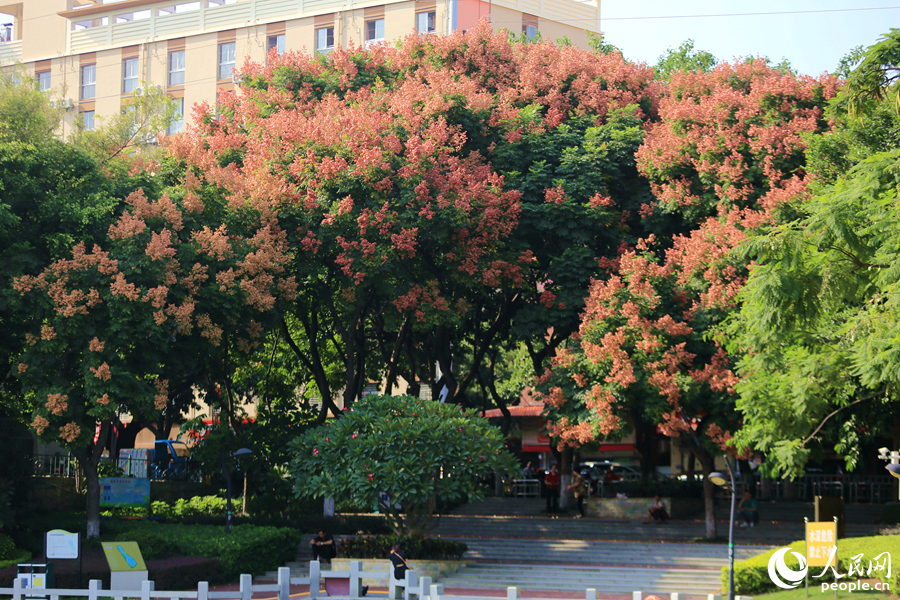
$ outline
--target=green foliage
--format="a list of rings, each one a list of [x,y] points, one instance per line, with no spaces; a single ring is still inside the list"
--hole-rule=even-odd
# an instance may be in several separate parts
[[[893,105],[894,109],[900,111],[900,29],[892,28],[889,33],[882,35],[878,42],[867,49],[861,63],[850,75],[847,80],[849,111],[852,116],[863,116],[875,105],[886,99]]]
[[[603,55],[608,54],[617,53],[621,55],[623,54],[621,49],[614,45],[604,41],[604,36],[596,34],[590,31],[587,31],[588,42],[589,46],[594,52],[594,53]]]
[[[743,308],[729,325],[733,347],[746,353],[739,365],[738,407],[744,414],[744,425],[738,436],[739,443],[767,453],[768,460],[781,472],[794,476],[800,475],[804,464],[825,440],[839,445],[852,468],[861,436],[888,433],[882,415],[895,409],[900,382],[900,299],[896,292],[900,279],[900,214],[897,208],[900,185],[900,149],[866,158],[833,186],[799,207],[803,216],[766,234],[753,237],[745,244],[745,254],[757,263],[743,292]]]
[[[0,561],[7,560],[12,557],[16,550],[15,545],[11,537],[4,534],[0,534]]]
[[[168,519],[180,520],[203,515],[210,516],[226,514],[226,499],[218,496],[197,496],[189,498],[180,498],[172,505],[162,501],[156,501],[151,503],[151,510],[154,516],[162,517]],[[242,499],[236,498],[232,500],[234,514],[241,511]]]
[[[41,146],[53,139],[53,133],[60,121],[60,112],[50,106],[47,94],[39,90],[33,78],[16,69],[0,73],[0,142],[11,142],[16,141],[37,146]]]
[[[141,551],[143,558],[147,560],[164,557],[176,554],[178,547],[169,536],[152,529],[138,529],[120,533],[115,537],[116,541],[132,541],[137,543]]]
[[[97,469],[99,477],[121,477],[124,475],[124,471],[113,462],[109,461],[104,461],[99,464]]]
[[[717,58],[709,52],[701,50],[695,50],[694,40],[687,38],[677,49],[669,48],[664,54],[660,55],[654,69],[658,78],[665,81],[669,81],[674,73],[681,72],[698,72],[707,73],[711,72],[718,62]]]
[[[423,535],[436,499],[451,501],[465,496],[479,498],[478,480],[494,471],[509,472],[517,469],[516,461],[505,449],[501,432],[482,418],[464,413],[462,407],[405,396],[367,396],[338,419],[306,432],[290,444],[294,455],[291,466],[296,495],[304,497],[346,499],[351,497],[363,505],[374,506],[379,503],[379,492],[387,493],[390,498],[389,516],[396,531]],[[397,504],[402,505],[407,520],[393,507]]]
[[[418,537],[392,535],[390,536],[361,536],[341,540],[338,547],[338,556],[356,559],[370,559],[387,558],[393,545],[399,545],[409,560],[460,560],[467,549],[467,545],[462,542],[438,538]]]
[[[1,571],[10,567],[14,567],[18,564],[27,562],[32,558],[32,553],[23,549],[21,550],[17,550],[12,553],[8,559],[0,560],[0,571]],[[0,585],[2,585],[1,581]]]
[[[873,565],[884,560],[885,556],[875,559],[886,552],[891,556],[897,556],[900,551],[900,536],[872,536],[868,537],[838,539],[837,548],[838,572],[845,575],[852,569],[855,574],[862,575],[868,567],[871,561]],[[754,595],[764,592],[778,590],[768,574],[768,563],[777,548],[742,561],[736,561],[734,567],[735,593],[742,595]],[[791,550],[784,555],[786,565],[793,570],[799,570],[799,562],[791,552],[797,552],[805,556],[806,552],[806,541],[796,541],[787,545]],[[871,576],[890,584],[893,590],[900,582],[900,574],[892,567],[889,578],[885,570],[878,572],[873,571]],[[830,569],[823,579],[819,580],[817,576],[822,572],[822,567],[809,567],[810,587],[822,582],[834,580]],[[727,593],[728,579],[728,568],[724,567],[722,571],[723,593]]]

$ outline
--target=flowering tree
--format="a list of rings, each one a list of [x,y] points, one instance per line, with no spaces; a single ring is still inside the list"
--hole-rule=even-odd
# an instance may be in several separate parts
[[[87,478],[88,535],[95,538],[99,532],[99,492],[97,467],[111,422],[126,411],[137,420],[152,420],[167,408],[172,390],[167,374],[207,361],[223,360],[217,348],[251,348],[263,328],[258,319],[273,308],[279,295],[295,293],[294,279],[281,276],[289,260],[281,231],[247,217],[211,228],[202,221],[220,210],[214,199],[202,199],[192,192],[189,173],[186,193],[176,201],[165,194],[153,200],[138,190],[127,197],[128,208],[109,229],[105,246],[78,244],[69,258],[55,262],[38,275],[18,277],[14,286],[31,309],[33,327],[17,368],[24,389],[34,409],[31,425],[41,439],[56,441],[74,453]]]
[[[456,502],[481,497],[480,480],[493,473],[509,474],[518,468],[515,460],[504,447],[503,435],[483,418],[468,414],[459,406],[407,396],[378,396],[368,395],[346,412],[342,418],[307,431],[290,444],[294,455],[291,464],[295,494],[301,497],[351,499],[363,506],[381,506],[396,533],[421,536],[428,530],[436,501]],[[381,493],[387,493],[388,503],[381,502]]]
[[[770,226],[779,219],[785,203],[805,194],[807,183],[803,175],[805,135],[825,129],[821,105],[836,92],[833,78],[810,79],[777,72],[759,61],[717,66],[711,73],[680,73],[672,76],[671,85],[660,104],[660,122],[650,126],[643,146],[636,155],[639,168],[650,181],[656,199],[642,207],[646,237],[632,248],[622,247],[618,256],[604,259],[609,271],[593,285],[578,337],[554,359],[554,368],[541,379],[553,424],[550,428],[562,445],[579,445],[600,437],[618,435],[624,426],[657,425],[669,436],[679,436],[700,462],[705,476],[712,472],[714,452],[723,452],[738,423],[733,396],[736,382],[731,359],[715,336],[720,322],[736,305],[736,297],[746,278],[746,263],[732,252],[750,229]],[[706,480],[707,535],[715,537],[711,484]]]
[[[221,118],[206,117],[197,129],[170,147],[176,156],[202,171],[207,183],[268,213],[289,235],[296,259],[292,269],[301,285],[290,315],[283,324],[287,339],[316,380],[325,408],[335,412],[325,356],[334,350],[342,363],[345,405],[358,397],[367,379],[386,377],[390,385],[400,377],[433,385],[436,394],[445,386],[453,397],[475,381],[475,373],[459,374],[452,368],[465,332],[479,332],[468,339],[478,363],[509,329],[513,313],[524,303],[551,305],[553,277],[561,261],[542,253],[540,221],[548,215],[571,228],[573,217],[595,214],[591,227],[618,223],[618,208],[607,211],[603,186],[579,184],[590,178],[575,159],[541,167],[535,141],[543,133],[566,135],[587,147],[592,141],[586,131],[628,105],[633,118],[653,113],[655,84],[650,69],[626,64],[620,55],[595,56],[573,48],[539,44],[514,44],[485,23],[465,34],[407,38],[398,48],[337,49],[324,60],[297,53],[269,57],[266,65],[247,63],[242,68],[242,94],[220,98]],[[591,246],[576,258],[588,264],[595,246],[610,243],[590,238]],[[593,269],[580,267],[578,283],[582,295]],[[613,162],[598,142],[594,160]],[[436,362],[445,377],[438,383],[429,371]],[[511,185],[507,179],[520,176],[530,187]]]

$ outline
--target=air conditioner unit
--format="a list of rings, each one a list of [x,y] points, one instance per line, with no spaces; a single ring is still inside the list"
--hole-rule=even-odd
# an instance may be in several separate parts
[[[65,109],[70,109],[74,107],[74,103],[72,99],[70,98],[64,98],[60,101],[62,106]]]
[[[232,75],[232,82],[235,84],[241,84],[242,80],[242,74],[239,72],[235,71]]]
[[[133,90],[132,95],[136,97],[139,96],[143,95],[144,92],[144,88],[139,86],[140,87],[137,87]]]
[[[55,109],[59,107],[59,102],[56,100],[50,100],[50,106]]]

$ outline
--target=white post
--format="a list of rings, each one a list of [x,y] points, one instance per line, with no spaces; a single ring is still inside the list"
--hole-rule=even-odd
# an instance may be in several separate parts
[[[22,600],[24,596],[25,580],[17,577],[13,581],[13,590],[14,590],[12,598],[14,600]]]
[[[309,574],[310,584],[310,600],[319,597],[320,587],[320,563],[317,559],[313,561],[310,561]]]
[[[516,587],[508,587],[507,590],[507,600],[517,600],[518,598],[518,592]]]
[[[361,561],[350,561],[349,594],[351,598],[359,598],[362,594],[362,580],[360,576],[361,566]]]
[[[289,600],[290,592],[290,567],[279,567],[277,572],[278,576],[278,600]]]
[[[718,594],[709,594],[708,596],[708,600],[722,600],[722,596]]]
[[[205,581],[201,582],[198,582],[197,600],[208,600],[209,590],[209,583]]]
[[[682,600],[681,597],[682,596],[678,593],[671,593],[670,596],[670,600]]]
[[[252,575],[248,574],[242,574],[240,577],[240,588],[241,600],[252,600]]]
[[[432,583],[432,578],[428,576],[424,576],[419,578],[419,590],[418,594],[419,600],[423,600],[429,593]]]
[[[155,591],[155,586],[154,582],[149,580],[141,581],[141,600],[150,600],[150,592]]]
[[[588,588],[587,590],[586,588],[586,600],[597,600],[597,593],[596,589],[592,588]]]
[[[99,596],[98,592],[102,589],[102,582],[99,580],[89,580],[88,593],[89,591],[88,598],[90,600],[98,600]]]
[[[632,600],[641,600],[643,599],[643,595],[641,591],[633,591],[632,596]]]
[[[442,600],[442,596],[444,595],[443,584],[432,584],[430,590],[430,596],[429,600]]]

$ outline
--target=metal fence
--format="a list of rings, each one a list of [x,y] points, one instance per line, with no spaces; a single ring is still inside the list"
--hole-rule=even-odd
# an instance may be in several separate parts
[[[110,464],[118,468],[121,476],[129,476],[141,478],[149,477],[155,480],[165,479],[176,480],[192,480],[197,478],[196,466],[193,462],[181,463],[168,463],[158,464],[145,458],[133,458],[121,457],[115,460],[108,457],[101,457],[101,465]],[[70,454],[57,453],[55,454],[39,454],[34,456],[32,460],[32,473],[36,476],[51,476],[80,477],[82,474],[75,457]]]

